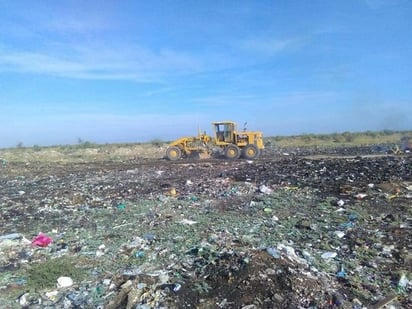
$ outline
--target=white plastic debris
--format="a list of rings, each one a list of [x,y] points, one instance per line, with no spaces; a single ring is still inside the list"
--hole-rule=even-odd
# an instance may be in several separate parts
[[[267,247],[269,248],[266,248],[267,253],[273,257],[278,259],[278,258],[282,257],[280,255],[280,253],[277,249],[272,247]]]
[[[176,292],[178,292],[181,288],[182,287],[181,284],[177,283],[174,285],[173,291]]]
[[[65,288],[69,287],[73,285],[73,281],[72,278],[63,276],[57,279],[57,287],[60,288]]]
[[[402,288],[406,288],[409,283],[409,281],[405,274],[403,273],[400,278],[398,283],[398,287]]]
[[[337,254],[336,252],[326,252],[321,255],[322,259],[327,260],[329,260],[334,258],[338,255]]]
[[[45,293],[45,294],[47,298],[53,301],[55,301],[57,298],[59,292],[56,290],[48,292]]]
[[[97,251],[96,252],[96,257],[100,257],[104,255],[106,247],[103,243],[102,245],[99,246]]]
[[[385,253],[391,253],[392,251],[393,249],[394,251],[395,247],[394,245],[385,245],[382,247],[382,251]]]
[[[345,203],[342,199],[338,201],[337,204],[339,207],[342,207]]]
[[[335,231],[334,234],[339,238],[343,238],[345,235],[346,234],[342,231]]]
[[[29,305],[30,304],[28,300],[27,299],[27,298],[29,294],[30,293],[26,293],[22,295],[19,298],[19,303],[20,305],[25,307]]]
[[[266,194],[270,194],[274,191],[268,187],[264,185],[262,185],[259,187],[259,191],[262,193]]]
[[[297,255],[293,247],[282,244],[278,244],[277,247],[278,251],[283,253],[286,254],[289,260],[296,262],[300,264],[307,264],[307,261],[304,259],[298,256]]]
[[[108,278],[105,279],[102,281],[103,285],[109,286],[111,283],[111,279],[106,279]]]
[[[186,219],[184,219],[180,222],[183,224],[189,225],[193,225],[197,223],[197,222],[192,220]]]

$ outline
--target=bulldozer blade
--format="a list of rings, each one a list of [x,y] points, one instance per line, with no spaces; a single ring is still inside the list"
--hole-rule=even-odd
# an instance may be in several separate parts
[[[199,158],[200,160],[209,159],[211,158],[211,155],[208,153],[199,153]]]
[[[190,154],[189,158],[197,160],[202,160],[211,158],[211,155],[207,152],[203,152],[195,151]]]

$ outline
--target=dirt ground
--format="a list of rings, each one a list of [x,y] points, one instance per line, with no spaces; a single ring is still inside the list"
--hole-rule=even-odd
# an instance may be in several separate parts
[[[42,248],[12,244],[0,247],[1,305],[5,308],[21,307],[40,308],[91,308],[99,306],[106,308],[382,308],[411,308],[412,237],[412,159],[410,155],[396,156],[376,153],[376,147],[339,149],[328,153],[310,149],[267,150],[257,161],[215,159],[199,161],[152,159],[133,157],[127,160],[95,162],[9,162],[0,169],[0,236],[16,233],[30,240],[40,232],[48,233],[54,240],[49,246]],[[72,286],[61,290],[54,285],[34,286],[31,269],[40,263],[45,263],[63,256],[75,257],[85,275]],[[56,291],[56,297],[46,296],[49,291]]]

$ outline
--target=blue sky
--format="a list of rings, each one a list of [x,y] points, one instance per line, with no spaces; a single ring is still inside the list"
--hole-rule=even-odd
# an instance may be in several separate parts
[[[28,145],[74,144],[80,139],[99,143],[148,141],[157,138],[165,140],[196,134],[198,126],[210,133],[210,121],[233,120],[241,124],[247,121],[249,130],[262,130],[266,136],[391,129],[396,130],[412,130],[412,0],[352,0],[188,1],[117,1],[48,1],[0,0],[0,147],[15,147],[19,142]]]

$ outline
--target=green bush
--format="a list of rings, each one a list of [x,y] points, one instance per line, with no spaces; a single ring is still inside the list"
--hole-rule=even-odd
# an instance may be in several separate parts
[[[151,139],[150,143],[152,146],[159,147],[163,146],[164,142],[160,139],[157,138],[152,140]]]

